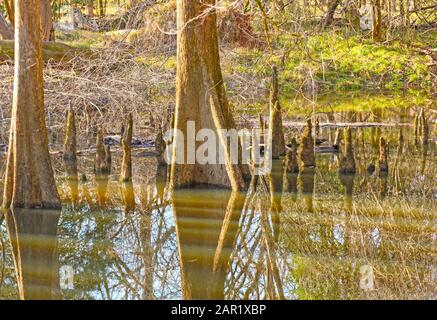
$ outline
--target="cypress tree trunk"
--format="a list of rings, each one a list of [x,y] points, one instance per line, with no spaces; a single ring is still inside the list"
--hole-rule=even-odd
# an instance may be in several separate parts
[[[41,36],[41,22],[39,14],[40,6],[38,0],[20,0],[15,3],[16,25],[15,35],[16,57],[15,66],[14,92],[10,136],[3,202],[3,207],[7,209],[19,207],[24,208],[60,208],[60,202],[53,174],[48,146],[48,136],[45,121],[43,83],[42,45]]]
[[[15,5],[15,54],[15,67],[14,90],[10,136],[3,199],[3,211],[6,215],[7,227],[12,246],[20,299],[49,299],[58,297],[59,288],[58,270],[52,271],[58,267],[56,253],[57,242],[56,237],[57,224],[59,217],[60,202],[54,178],[48,146],[48,138],[45,120],[43,86],[43,75],[40,9],[40,0],[16,0]],[[39,239],[44,239],[44,243],[34,244]]]
[[[210,8],[215,4],[215,0],[181,0],[177,2],[178,26],[178,47],[177,54],[178,60],[175,127],[183,133],[183,147],[179,141],[174,142],[171,181],[172,187],[180,188],[200,184],[205,184],[226,187],[230,187],[235,190],[244,188],[244,183],[241,167],[231,163],[230,152],[226,139],[219,134],[218,130],[235,128],[235,124],[227,98],[221,73],[215,10]],[[219,145],[223,146],[226,164],[219,164],[217,154],[217,164],[187,164],[188,156],[193,157],[187,143],[196,143],[187,139],[187,121],[195,121],[195,134],[201,129],[210,129],[215,130],[217,138],[217,151]],[[176,163],[176,156],[181,150],[185,160],[183,164]]]

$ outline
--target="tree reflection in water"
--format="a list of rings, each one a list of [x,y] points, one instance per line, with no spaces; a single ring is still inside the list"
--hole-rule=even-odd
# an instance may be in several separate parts
[[[58,248],[57,227],[61,211],[55,210],[29,209],[15,209],[6,213],[6,218],[7,228],[12,247],[15,270],[17,280],[19,295],[21,299],[35,300],[50,299],[59,299],[61,295],[59,276]]]
[[[71,205],[72,196],[67,196],[59,223],[54,212],[43,216],[36,211],[16,213],[17,229],[11,231],[15,252],[8,245],[4,224],[0,233],[5,255],[0,257],[1,280],[0,297],[19,298],[18,289],[28,298],[59,298],[59,289],[55,286],[59,265],[70,265],[74,271],[74,289],[61,290],[64,299],[136,299],[209,298],[244,299],[325,299],[432,298],[436,284],[435,235],[435,203],[433,189],[436,184],[435,144],[415,147],[410,127],[401,129],[354,129],[355,175],[339,175],[336,156],[317,154],[317,166],[315,170],[292,174],[284,172],[279,161],[275,162],[271,175],[254,177],[246,194],[237,194],[224,190],[203,188],[172,191],[168,189],[168,167],[157,165],[154,159],[133,156],[133,185],[121,185],[114,176],[108,176],[106,181],[96,181],[102,186],[96,189],[94,179],[79,181],[79,198]],[[384,175],[367,171],[369,165],[378,162],[376,144],[382,135],[389,142],[388,173]],[[372,267],[374,277],[374,290],[365,290],[360,287],[360,269],[364,266]],[[92,177],[92,170],[81,157],[78,163],[80,172]],[[59,228],[59,264],[56,260],[56,224]],[[332,130],[325,131],[322,126],[319,138],[328,138]],[[118,172],[119,157],[114,154],[114,172]],[[60,184],[61,191],[72,192],[68,185]],[[55,166],[62,172],[63,163],[55,161]],[[13,255],[17,263],[18,278],[16,278]]]

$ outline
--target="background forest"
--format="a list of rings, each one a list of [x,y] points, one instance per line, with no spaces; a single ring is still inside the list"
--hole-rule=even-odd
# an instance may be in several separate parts
[[[28,26],[38,15],[36,10],[18,12],[27,19],[16,22],[15,0],[0,0],[0,187],[3,206],[12,210],[0,212],[0,299],[35,298],[108,299],[436,299],[437,275],[436,251],[437,145],[437,0],[217,0],[212,7],[199,0],[40,0],[42,63],[31,64],[29,57],[40,42],[25,37],[39,33]],[[216,93],[226,123],[240,128],[258,128],[269,132],[278,148],[271,172],[259,177],[253,173],[244,192],[235,193],[240,171],[220,168],[191,175],[212,182],[206,187],[177,190],[172,183],[186,178],[188,169],[164,164],[164,131],[186,124],[185,113],[208,125],[216,104],[198,99],[191,105],[182,98],[198,91]],[[191,28],[177,28],[182,5],[200,10]],[[20,232],[11,228],[10,217],[35,231],[30,240],[21,244]],[[203,54],[214,70],[192,63]],[[17,258],[20,249],[31,258],[21,266]],[[35,276],[40,267],[47,273],[43,286]],[[52,200],[57,213],[46,211],[45,197]],[[225,81],[208,82],[208,76],[221,73]],[[74,275],[74,281],[64,281],[69,269]],[[49,143],[44,139],[44,111]],[[21,9],[35,0],[20,0]],[[227,180],[220,188],[214,189],[214,182]],[[175,110],[184,115],[175,121]],[[42,183],[31,183],[40,175]],[[215,46],[215,29],[220,47]],[[202,82],[193,76],[202,73]]]
[[[375,21],[380,17],[380,27],[361,31],[359,10],[366,1],[318,1],[306,0],[282,1],[218,1],[217,6],[221,61],[227,91],[231,102],[238,113],[252,114],[267,111],[268,81],[271,65],[275,64],[279,67],[280,98],[283,103],[285,114],[306,113],[302,108],[306,101],[320,101],[324,106],[338,110],[355,109],[360,96],[368,96],[357,108],[367,108],[371,105],[395,101],[400,105],[409,100],[424,100],[434,93],[436,77],[436,0],[410,0],[374,1]],[[45,96],[52,143],[60,143],[56,128],[62,125],[65,111],[71,104],[78,112],[81,132],[89,132],[97,124],[102,125],[107,132],[114,132],[113,124],[119,114],[133,112],[135,119],[141,119],[141,128],[146,128],[148,122],[156,125],[174,109],[176,61],[176,1],[110,1],[45,1],[51,3],[50,10],[44,17],[50,27],[46,39],[56,42],[45,44]],[[3,39],[0,43],[0,104],[1,110],[0,143],[6,144],[9,112],[12,99],[13,67],[8,61],[13,46]],[[12,0],[1,0],[0,6],[3,24],[10,27]],[[0,29],[3,38],[8,39],[8,33]],[[366,91],[380,92],[368,95]]]

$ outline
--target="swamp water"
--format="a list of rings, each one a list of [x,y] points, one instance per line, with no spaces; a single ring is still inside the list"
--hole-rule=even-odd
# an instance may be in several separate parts
[[[79,156],[79,171],[88,177],[79,182],[76,204],[72,205],[71,187],[63,177],[63,165],[60,157],[53,160],[64,205],[62,213],[27,212],[20,239],[24,285],[30,297],[44,297],[50,290],[65,299],[173,299],[177,298],[262,299],[437,299],[437,154],[435,128],[431,123],[428,146],[414,142],[414,109],[397,110],[388,108],[380,111],[335,113],[335,121],[351,123],[356,167],[356,175],[342,175],[338,173],[338,153],[316,153],[317,168],[313,173],[289,174],[284,172],[281,159],[274,162],[272,173],[252,180],[249,190],[243,194],[223,190],[199,188],[172,192],[168,189],[168,167],[156,165],[155,158],[133,155],[133,184],[118,183],[119,153],[113,153],[113,173],[108,180],[95,181],[92,174],[93,156]],[[9,241],[4,224],[1,228],[0,299],[18,298],[18,288]],[[389,142],[388,174],[380,174],[371,166],[378,161],[378,143],[381,135]],[[336,128],[325,124],[325,116],[321,113],[318,137],[327,140],[325,145],[332,145]],[[298,128],[294,127],[286,133],[297,137]],[[362,123],[382,122],[383,126],[366,126]],[[53,228],[40,228],[42,219]],[[435,119],[434,110],[426,113]]]

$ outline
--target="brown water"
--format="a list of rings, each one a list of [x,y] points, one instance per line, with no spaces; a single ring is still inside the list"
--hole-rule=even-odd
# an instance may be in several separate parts
[[[225,190],[200,188],[172,191],[167,188],[168,168],[157,165],[155,159],[133,156],[134,184],[118,184],[117,174],[111,175],[108,181],[94,181],[92,173],[92,157],[79,158],[80,171],[87,174],[88,180],[79,182],[76,204],[72,204],[71,187],[63,177],[61,160],[56,157],[55,165],[64,206],[60,215],[34,211],[22,213],[21,253],[25,287],[30,297],[43,297],[52,292],[65,299],[173,299],[177,298],[260,299],[437,299],[437,150],[431,125],[429,146],[415,146],[411,111],[400,122],[398,111],[385,110],[380,116],[382,122],[398,124],[392,127],[354,128],[353,133],[357,173],[353,176],[338,175],[338,157],[334,154],[317,154],[317,168],[313,174],[284,174],[281,161],[276,161],[271,175],[257,177],[246,193],[232,193]],[[18,288],[9,241],[3,224],[1,231],[0,298],[18,298]],[[368,166],[377,160],[376,142],[381,134],[389,141],[389,172],[386,176],[368,172]],[[371,121],[371,114],[344,114],[347,121]],[[335,129],[322,126],[319,137],[332,141]],[[119,156],[114,155],[113,173],[118,173]],[[58,227],[42,228],[42,220],[45,226],[57,223]],[[60,270],[61,283],[71,285],[58,288]],[[64,270],[73,270],[73,277],[66,275]],[[405,141],[399,143],[400,131]]]

